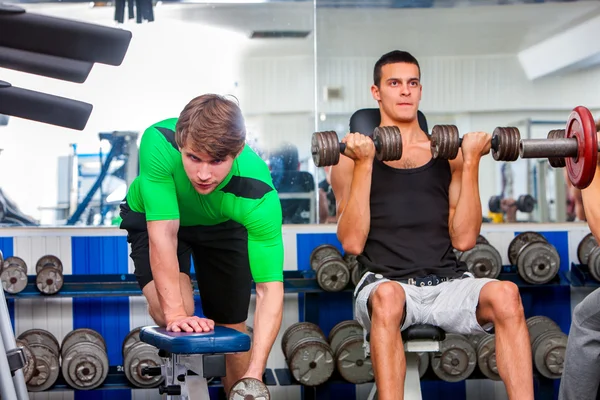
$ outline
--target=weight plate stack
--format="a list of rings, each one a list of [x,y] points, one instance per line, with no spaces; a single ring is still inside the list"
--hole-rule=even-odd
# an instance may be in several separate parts
[[[441,344],[440,352],[431,353],[431,365],[434,372],[440,379],[449,382],[458,382],[466,379],[471,375],[475,368],[477,363],[477,359],[476,352],[471,343],[466,337],[456,334],[446,334],[446,338]]]
[[[502,259],[500,253],[492,246],[490,244],[480,243],[473,248],[462,253],[459,260],[466,263],[469,271],[477,278],[487,278],[496,279],[499,275],[502,269]]]
[[[596,240],[594,236],[589,232],[579,243],[577,249],[577,254],[580,264],[587,265],[588,263],[588,258],[592,250],[598,245]]]
[[[338,249],[330,245],[321,245],[314,249],[311,255],[310,260],[311,266],[316,272],[317,281],[319,285],[323,290],[331,292],[337,292],[343,290],[348,284],[350,280],[350,272],[347,265]]]
[[[142,372],[146,368],[161,367],[162,363],[162,359],[158,354],[158,349],[151,345],[141,341],[139,335],[141,326],[130,331],[123,341],[122,348],[123,360],[123,369],[128,380],[134,385],[140,388],[152,388],[160,386],[165,378],[161,375],[147,375]]]
[[[329,335],[329,343],[335,358],[337,370],[344,379],[351,383],[358,384],[372,381],[374,378],[372,363],[369,357],[365,357],[364,344],[364,334],[362,326],[356,320],[347,320],[339,323],[333,327]]]
[[[35,358],[35,369],[30,379],[26,382],[28,391],[33,392],[39,392],[44,391],[52,387],[56,382],[59,376],[60,368],[59,362],[60,354],[59,344],[55,336],[46,330],[38,329],[32,329],[26,331],[19,335],[17,339],[25,343],[29,347]]]
[[[72,331],[66,335],[62,342],[61,351],[61,355],[62,361],[61,366],[62,374],[68,385],[75,389],[82,390],[89,390],[94,389],[102,385],[108,375],[109,363],[105,341],[99,333],[91,329],[85,328],[81,328]]]

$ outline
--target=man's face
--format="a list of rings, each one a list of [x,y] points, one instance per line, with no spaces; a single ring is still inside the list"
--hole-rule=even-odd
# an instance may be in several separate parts
[[[378,101],[383,112],[390,118],[395,121],[408,122],[416,118],[419,105],[421,99],[422,89],[419,78],[419,69],[416,65],[408,63],[395,63],[382,66],[381,78],[379,87],[372,85],[372,92],[374,99]]]
[[[219,160],[214,159],[204,152],[193,152],[187,143],[181,150],[183,165],[186,173],[196,191],[201,194],[206,195],[211,193],[227,176],[231,169],[234,157],[229,154],[225,159]]]

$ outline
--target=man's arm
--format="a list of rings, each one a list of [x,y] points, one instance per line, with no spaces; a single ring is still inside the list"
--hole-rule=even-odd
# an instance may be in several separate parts
[[[598,164],[593,181],[589,186],[581,191],[583,202],[583,206],[589,227],[596,240],[600,243],[600,164]]]
[[[337,236],[345,252],[352,254],[361,254],[364,248],[370,228],[370,194],[371,188],[373,159],[375,152],[373,141],[369,137],[359,134],[350,134],[342,140],[347,146],[345,153],[348,157],[341,155],[338,164],[331,168],[331,184],[336,200],[338,220],[337,225]]]

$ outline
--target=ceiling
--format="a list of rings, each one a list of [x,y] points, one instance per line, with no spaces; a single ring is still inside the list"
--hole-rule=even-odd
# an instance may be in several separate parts
[[[247,38],[255,30],[310,31],[308,37],[293,39],[248,39],[248,48],[253,56],[312,55],[316,46],[318,56],[377,56],[393,48],[401,48],[417,53],[419,57],[503,54],[513,54],[571,26],[600,14],[600,1],[544,2],[529,3],[507,0],[401,0],[371,0],[369,8],[359,6],[366,0],[317,0],[317,8],[312,1],[286,1],[243,4],[228,4],[226,0],[222,4],[214,3],[206,4],[173,2],[157,4],[154,11],[156,23],[167,20],[220,27],[237,32]],[[88,3],[40,3],[36,4],[21,4],[29,11],[114,26],[114,10],[112,6],[94,8]],[[402,8],[401,4],[422,4],[431,2],[431,8]],[[124,27],[132,27],[136,23],[132,22]],[[315,14],[316,18],[316,41],[315,36]],[[498,5],[499,1],[507,4]]]

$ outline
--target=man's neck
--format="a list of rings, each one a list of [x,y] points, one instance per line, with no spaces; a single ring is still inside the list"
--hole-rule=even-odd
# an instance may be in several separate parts
[[[399,128],[401,133],[402,141],[405,144],[412,143],[424,140],[424,133],[421,128],[419,124],[417,119],[412,120],[407,122],[401,121],[396,121],[392,119],[383,117],[382,118],[380,126],[395,126]]]

